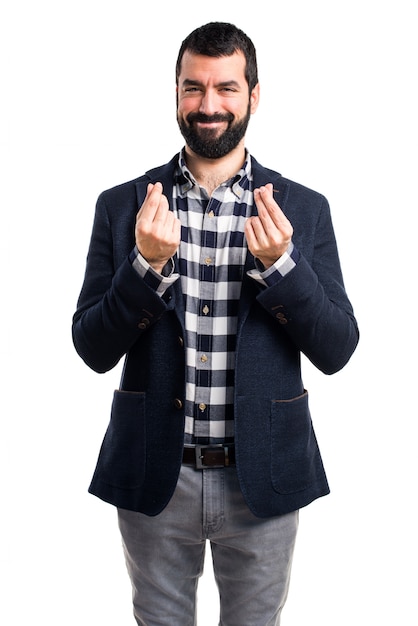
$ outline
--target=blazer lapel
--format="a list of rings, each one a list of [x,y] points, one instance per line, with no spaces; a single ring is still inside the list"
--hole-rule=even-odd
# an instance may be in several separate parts
[[[164,165],[147,171],[145,175],[140,178],[136,185],[138,208],[142,205],[146,196],[147,188],[148,184],[151,183],[161,182],[163,187],[163,191],[167,198],[169,203],[170,210],[173,210],[172,189],[173,189],[174,173],[178,160],[179,156],[177,153],[171,160],[171,161]]]
[[[273,183],[273,195],[275,200],[283,211],[285,212],[290,186],[288,182],[284,180],[281,174],[269,169],[263,167],[252,157],[252,171],[253,173],[254,189],[269,183]],[[258,214],[254,203],[253,214]]]
[[[289,190],[289,186],[288,182],[283,180],[282,176],[278,173],[263,167],[252,157],[252,170],[253,174],[254,188],[260,187],[269,183],[273,183],[273,197],[282,210],[285,211]],[[255,269],[255,262],[254,257],[249,250],[246,257],[238,315],[238,332],[239,332],[257,295],[262,287],[247,275],[248,270]],[[252,215],[257,215],[257,208],[254,202],[253,206]]]
[[[136,183],[136,191],[138,206],[138,210],[142,205],[146,196],[148,183],[152,183],[161,182],[165,194],[169,204],[170,210],[173,210],[173,187],[174,173],[178,160],[178,153],[166,165],[147,171],[145,175]],[[173,285],[169,287],[166,294],[167,310],[174,310],[179,320],[184,332],[185,317],[183,293],[181,287],[181,280],[179,279]],[[178,270],[178,260],[176,254],[174,258],[175,266],[174,272]]]

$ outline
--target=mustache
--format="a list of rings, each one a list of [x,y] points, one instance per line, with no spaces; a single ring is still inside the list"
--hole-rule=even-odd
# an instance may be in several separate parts
[[[189,124],[192,124],[196,122],[206,123],[219,122],[225,122],[229,123],[233,121],[234,117],[232,113],[227,113],[223,114],[219,113],[216,113],[212,115],[207,115],[203,113],[197,112],[190,112],[186,118]]]

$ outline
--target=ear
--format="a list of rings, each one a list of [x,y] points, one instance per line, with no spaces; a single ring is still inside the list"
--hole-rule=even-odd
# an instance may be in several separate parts
[[[251,114],[255,113],[258,107],[260,96],[260,86],[258,82],[257,84],[252,91],[250,95],[250,100]]]

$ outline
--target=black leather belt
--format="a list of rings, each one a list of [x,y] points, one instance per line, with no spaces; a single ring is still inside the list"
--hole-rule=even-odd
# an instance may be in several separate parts
[[[227,467],[235,465],[235,446],[227,445],[202,446],[198,445],[194,447],[185,447],[183,451],[183,463],[195,467],[196,469],[217,468]]]

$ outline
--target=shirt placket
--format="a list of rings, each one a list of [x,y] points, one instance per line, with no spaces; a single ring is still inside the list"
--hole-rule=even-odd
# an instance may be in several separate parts
[[[199,306],[197,325],[196,379],[196,411],[195,418],[197,430],[200,431],[199,422],[210,420],[210,393],[212,362],[212,341],[214,330],[214,322],[213,311],[215,294],[216,274],[217,221],[215,215],[215,201],[211,199],[204,214],[202,228],[202,242],[200,254]],[[199,436],[198,432],[194,433]]]

